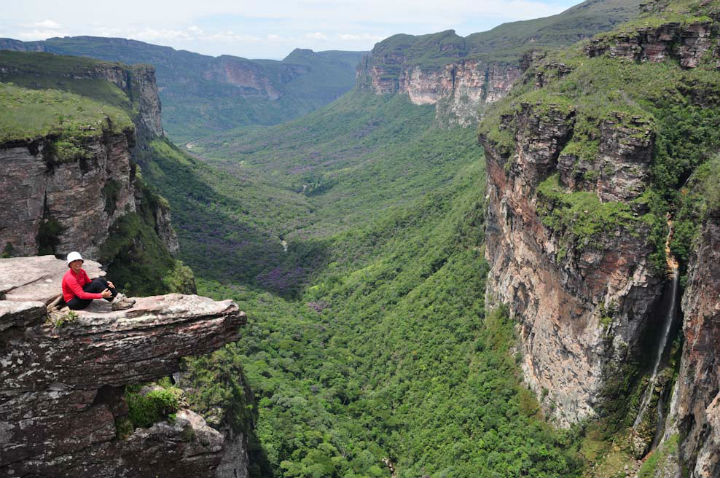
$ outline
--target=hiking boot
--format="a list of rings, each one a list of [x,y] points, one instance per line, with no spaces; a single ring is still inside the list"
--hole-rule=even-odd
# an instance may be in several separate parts
[[[111,310],[123,310],[131,308],[136,302],[134,299],[130,299],[123,295],[124,294],[118,293],[115,298],[111,304]]]

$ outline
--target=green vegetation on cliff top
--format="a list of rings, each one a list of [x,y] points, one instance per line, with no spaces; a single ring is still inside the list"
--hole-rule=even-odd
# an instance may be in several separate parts
[[[401,34],[392,36],[378,43],[372,51],[371,63],[383,65],[391,75],[398,72],[395,60],[385,64],[383,59],[401,57],[404,65],[417,65],[430,68],[437,67],[463,59],[477,59],[489,62],[503,62],[517,65],[524,53],[531,49],[552,48],[567,46],[597,33],[609,30],[625,21],[638,15],[641,0],[588,0],[557,15],[533,20],[506,23],[486,32],[475,33],[465,37],[460,37],[452,30],[432,34],[416,36]]]
[[[130,117],[121,109],[74,94],[56,90],[32,90],[5,83],[0,83],[0,143],[12,141],[29,141],[50,135],[67,138],[92,137],[102,135],[103,131],[113,131],[118,132],[133,127]]]

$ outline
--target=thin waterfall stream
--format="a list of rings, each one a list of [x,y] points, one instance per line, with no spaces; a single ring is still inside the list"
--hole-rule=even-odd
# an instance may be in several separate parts
[[[674,320],[679,286],[679,266],[677,261],[670,251],[670,243],[673,233],[672,219],[668,218],[669,233],[667,237],[665,246],[668,268],[668,272],[672,279],[672,285],[671,300],[665,316],[663,334],[659,344],[651,378],[645,391],[638,414],[633,425],[633,430],[636,430],[643,418],[646,410],[652,398],[654,390],[657,380],[657,376],[667,344]],[[662,398],[658,406],[658,421],[662,422]]]

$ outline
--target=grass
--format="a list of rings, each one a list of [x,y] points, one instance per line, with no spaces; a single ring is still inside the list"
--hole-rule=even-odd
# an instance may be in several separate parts
[[[183,400],[183,391],[177,387],[171,386],[160,387],[156,389],[143,394],[139,385],[134,386],[127,386],[125,391],[124,398],[128,406],[128,419],[134,428],[147,428],[158,422],[167,419],[172,419],[173,414],[178,411]]]
[[[101,136],[105,130],[117,132],[134,128],[129,116],[121,109],[71,93],[55,90],[32,90],[5,83],[0,83],[0,143],[15,141],[32,141],[43,137],[54,136],[62,139],[57,143],[60,159],[73,157],[78,151],[77,142],[83,142],[85,138]]]
[[[567,240],[565,247],[577,253],[587,247],[598,249],[602,249],[603,238],[616,231],[620,230],[633,235],[638,235],[642,225],[627,203],[618,201],[601,202],[596,193],[588,191],[577,191],[567,192],[558,184],[558,175],[554,174],[538,186],[537,191],[540,201],[538,211],[544,225],[552,231],[556,231]]]
[[[662,466],[665,464],[666,460],[670,460],[673,455],[677,455],[679,446],[679,434],[674,434],[664,441],[661,446],[652,453],[643,463],[638,472],[638,478],[651,478],[657,475],[658,471],[662,470]]]

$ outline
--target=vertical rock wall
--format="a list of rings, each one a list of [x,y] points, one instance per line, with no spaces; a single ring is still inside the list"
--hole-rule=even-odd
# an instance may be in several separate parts
[[[82,159],[60,160],[54,148],[55,137],[48,137],[30,142],[17,142],[0,146],[0,159],[4,172],[0,180],[0,198],[5,206],[0,211],[0,246],[11,248],[13,255],[36,255],[44,240],[43,234],[52,235],[57,254],[76,250],[91,257],[96,257],[100,246],[107,238],[110,227],[117,218],[135,209],[131,148],[134,132],[130,130],[118,133],[106,130],[84,142]]]
[[[477,60],[460,60],[435,68],[404,64],[405,58],[390,59],[384,58],[382,63],[376,62],[370,57],[366,57],[361,64],[358,74],[360,86],[369,89],[376,94],[407,94],[411,102],[418,105],[429,104],[436,105],[436,116],[441,123],[469,126],[477,123],[480,115],[479,109],[483,104],[492,103],[505,96],[521,73],[521,67],[507,64],[488,63]],[[399,74],[389,71],[388,64],[400,67]]]
[[[685,339],[683,352],[670,414],[666,427],[665,440],[678,433],[682,438],[679,447],[677,470],[678,477],[684,467],[693,478],[710,478],[720,476],[720,212],[716,212],[704,223],[689,269],[688,284],[681,303],[684,316],[683,332]]]
[[[561,231],[555,231],[543,224],[542,217],[551,206],[538,192],[539,185],[551,176],[562,174],[561,152],[574,132],[574,109],[522,104],[513,118],[505,118],[516,145],[513,151],[505,152],[487,136],[479,137],[486,153],[488,189],[488,210],[486,222],[486,255],[491,267],[488,277],[488,304],[506,304],[511,315],[519,324],[523,356],[522,366],[526,381],[541,399],[545,409],[562,427],[596,415],[608,371],[621,365],[638,339],[661,292],[663,281],[650,271],[647,257],[652,250],[646,241],[647,231],[632,235],[621,229],[602,236],[592,247],[564,242]],[[624,148],[628,138],[650,137],[648,130],[640,135],[616,124],[607,126],[600,148],[603,161],[597,164],[619,164],[630,154],[637,154],[637,162],[648,155],[653,141],[645,141],[638,150]],[[593,187],[600,195],[604,182],[599,180]],[[560,184],[560,188],[572,192],[572,187]],[[622,168],[612,169],[619,175]]]

